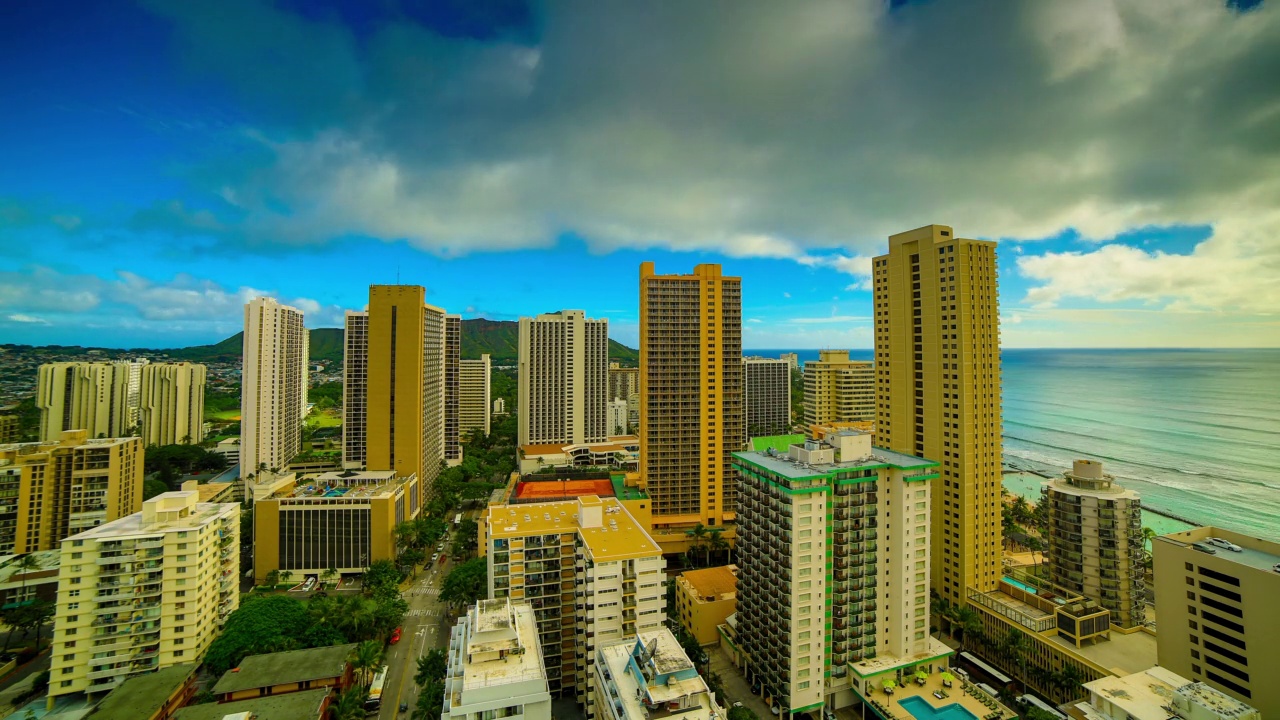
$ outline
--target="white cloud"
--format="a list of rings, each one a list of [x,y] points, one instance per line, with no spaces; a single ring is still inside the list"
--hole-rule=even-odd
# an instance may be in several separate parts
[[[7,320],[14,322],[26,324],[37,324],[46,325],[50,324],[48,320],[30,315],[18,313],[7,315]]]

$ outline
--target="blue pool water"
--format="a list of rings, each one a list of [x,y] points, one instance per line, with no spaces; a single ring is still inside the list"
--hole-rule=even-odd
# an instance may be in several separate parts
[[[952,703],[936,709],[927,701],[919,695],[899,700],[900,705],[918,720],[978,720],[977,716],[963,707],[958,703]]]
[[[1008,577],[1002,577],[1003,582],[1007,583],[1029,594],[1038,594],[1036,589],[1021,582]]]

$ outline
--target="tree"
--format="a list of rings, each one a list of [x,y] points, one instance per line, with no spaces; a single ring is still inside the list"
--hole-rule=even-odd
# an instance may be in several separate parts
[[[142,500],[146,500],[170,490],[169,486],[160,479],[148,477],[144,479]]]
[[[329,567],[320,575],[325,583],[332,583],[337,579],[339,574],[335,567]]]
[[[338,696],[337,701],[330,706],[330,717],[334,720],[363,720],[366,714],[364,706],[368,696],[367,691],[360,687],[352,687]]]
[[[419,696],[414,712],[412,716],[414,720],[433,720],[441,715],[443,706],[445,689],[443,682],[433,681],[424,686]]]
[[[1002,651],[1008,661],[1019,668],[1018,678],[1025,694],[1025,658],[1029,648],[1028,640],[1023,632],[1017,629],[1010,629],[1002,644]]]
[[[722,532],[711,532],[709,542],[709,551],[718,554],[722,552],[727,552],[730,548],[728,541],[724,539]]]
[[[425,551],[417,548],[408,548],[400,553],[398,560],[402,567],[407,567],[412,577],[416,577],[416,567],[427,559]]]
[[[291,582],[293,575],[293,571],[286,569],[279,572],[279,579],[281,583],[287,585]]]
[[[1082,690],[1084,682],[1086,681],[1085,675],[1077,665],[1068,663],[1064,665],[1060,673],[1060,679],[1063,695],[1067,701],[1073,700],[1083,694]]]
[[[267,572],[264,578],[264,585],[273,588],[279,584],[280,580],[280,572],[274,569]]]
[[[363,575],[362,586],[362,593],[367,596],[372,596],[380,589],[389,587],[398,589],[398,585],[403,579],[403,574],[391,560],[383,559],[374,562],[368,567]]]
[[[693,554],[694,549],[701,547],[708,532],[707,528],[701,523],[697,523],[692,530],[685,533],[691,537],[690,548],[690,554]]]
[[[487,563],[485,559],[478,557],[467,561],[455,567],[446,577],[443,583],[439,598],[443,602],[464,605],[471,605],[487,593]]]
[[[981,632],[983,627],[981,619],[977,612],[966,604],[955,608],[952,618],[954,625],[954,630],[959,631],[961,646],[962,651],[966,639]]]
[[[1024,720],[1056,720],[1056,716],[1036,706],[1030,705],[1023,714]]]
[[[447,657],[443,649],[435,648],[419,658],[417,662],[417,671],[414,677],[415,684],[422,687],[433,681],[442,681],[447,671]]]
[[[5,620],[12,627],[20,629],[25,637],[28,632],[34,630],[36,634],[36,652],[40,651],[40,632],[42,627],[54,614],[55,606],[53,602],[37,599],[19,606],[6,613]]]
[[[350,661],[360,684],[365,685],[371,684],[375,670],[380,665],[382,658],[382,645],[374,640],[368,640],[360,643],[354,648],[350,657]]]
[[[760,720],[760,718],[751,710],[744,706],[737,706],[731,708],[728,713],[728,720]]]
[[[246,597],[239,608],[229,616],[222,632],[210,645],[205,657],[205,666],[213,676],[219,676],[231,668],[237,666],[244,657],[250,655],[296,649],[303,646],[301,639],[311,622],[306,606],[297,599],[284,595],[253,594]]]

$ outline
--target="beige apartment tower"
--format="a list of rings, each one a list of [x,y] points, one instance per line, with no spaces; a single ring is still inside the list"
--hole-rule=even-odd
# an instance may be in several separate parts
[[[806,362],[804,369],[804,423],[807,429],[817,425],[875,420],[876,412],[876,376],[871,362],[850,360],[848,350],[824,350],[819,353],[819,360]]]
[[[368,313],[359,311],[345,311],[343,406],[343,467],[349,469],[363,468],[365,463],[367,399],[368,361]]]
[[[258,297],[246,304],[243,341],[240,475],[243,479],[262,471],[283,469],[301,449],[301,428],[307,405],[307,369],[309,339],[301,310],[279,303],[270,297]]]
[[[889,237],[889,254],[873,258],[877,416],[875,430],[879,446],[940,462],[939,498],[932,506],[932,588],[950,603],[965,603],[969,591],[988,592],[997,589],[1001,568],[1001,406],[996,243],[955,238],[949,226],[931,225]]]
[[[459,465],[462,460],[462,452],[460,430],[460,363],[462,319],[460,315],[445,315],[444,371],[443,376],[445,413],[443,430],[444,442],[444,457],[448,465]]]
[[[750,357],[743,359],[744,369],[744,392],[747,435],[751,437],[780,435],[788,432],[791,426],[790,366],[787,360]]]
[[[39,369],[36,402],[41,414],[40,440],[48,442],[58,442],[64,431],[85,430],[89,437],[121,437],[132,434],[136,418],[136,405],[130,405],[131,391],[136,402],[137,390],[130,385],[135,372],[130,363],[116,362],[59,362],[42,365]]]
[[[1280,544],[1215,527],[1203,527],[1158,537],[1153,541],[1155,597],[1159,623],[1158,664],[1192,681],[1203,682],[1259,710],[1263,718],[1280,716],[1280,686],[1275,679],[1275,670],[1280,667],[1280,615],[1275,606],[1280,594]]]
[[[57,696],[82,692],[93,696],[113,690],[128,677],[179,664],[199,664],[210,644],[220,631],[227,615],[238,607],[239,539],[240,507],[236,504],[201,503],[193,482],[186,490],[164,493],[144,502],[141,511],[62,540],[49,686],[50,707]]]
[[[138,432],[145,445],[198,444],[204,440],[204,399],[207,369],[204,365],[188,363],[159,363],[140,365]]]
[[[611,362],[609,366],[609,400],[626,400],[639,392],[639,367],[622,367],[618,362]]]
[[[518,398],[518,445],[561,443],[579,444],[605,441],[610,433],[607,425],[608,375],[608,321],[603,319],[588,319],[581,310],[567,310],[559,312],[521,318],[519,322]]]
[[[1140,499],[1136,493],[1115,483],[1113,476],[1104,473],[1100,461],[1075,460],[1072,470],[1042,486],[1043,501],[1048,502],[1049,524],[1047,557],[1052,582],[1094,600],[1109,610],[1112,624],[1125,629],[1140,627],[1145,620],[1145,590]]]
[[[668,540],[683,538],[685,529],[698,523],[714,528],[734,522],[737,486],[732,453],[743,448],[746,434],[741,331],[741,278],[724,276],[718,264],[700,264],[688,275],[656,275],[653,262],[642,262],[640,269],[640,471],[652,499],[653,533],[666,551],[679,552],[685,548]]]
[[[464,437],[475,430],[487,435],[491,432],[491,380],[491,364],[490,355],[484,354],[478,359],[461,360],[459,366],[459,431]]]
[[[134,513],[142,506],[144,445],[137,437],[103,439],[89,438],[85,430],[63,432],[59,441],[0,445],[0,555],[21,554],[56,548],[63,538]]]

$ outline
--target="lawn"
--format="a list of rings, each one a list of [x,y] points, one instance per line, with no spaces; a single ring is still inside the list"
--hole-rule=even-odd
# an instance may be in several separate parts
[[[306,421],[309,427],[315,428],[336,427],[342,425],[342,420],[340,414],[337,410],[325,410],[323,411],[314,411],[308,415]]]
[[[206,413],[206,419],[221,421],[237,421],[241,420],[241,412],[239,408],[209,413]]]

